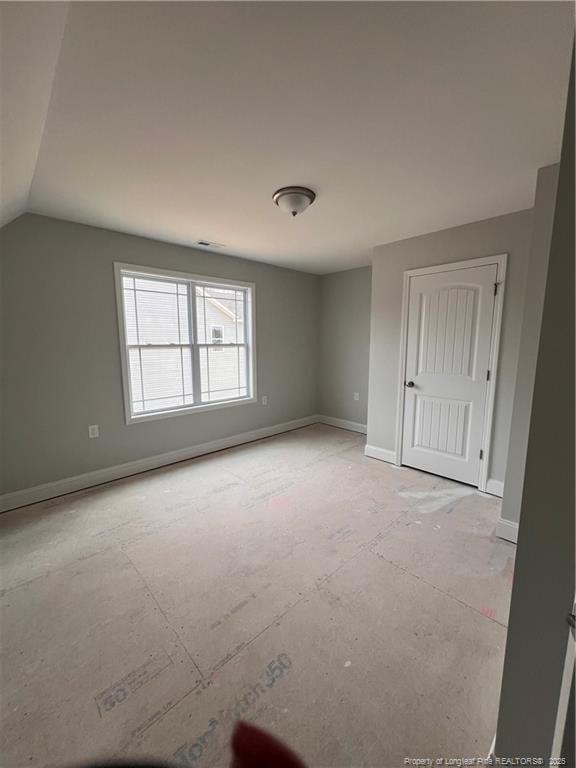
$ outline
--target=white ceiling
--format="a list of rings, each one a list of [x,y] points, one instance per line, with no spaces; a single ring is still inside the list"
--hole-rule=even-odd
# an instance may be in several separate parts
[[[375,245],[532,206],[537,167],[558,161],[573,30],[573,3],[541,2],[389,2],[81,3],[70,3],[63,36],[66,3],[13,3],[4,15],[3,114],[4,165],[14,166],[4,183],[5,221],[25,210],[189,245],[202,238],[223,244],[221,251],[321,274],[367,264]],[[311,186],[319,195],[313,207],[295,219],[282,213],[270,200],[275,188],[292,184]]]

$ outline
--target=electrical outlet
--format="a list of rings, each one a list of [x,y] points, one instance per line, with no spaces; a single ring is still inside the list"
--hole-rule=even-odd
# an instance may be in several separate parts
[[[359,401],[360,397],[359,392],[354,392],[353,394],[353,398],[355,401]]]
[[[89,425],[88,430],[89,438],[99,438],[99,425],[95,424],[97,425]]]
[[[267,406],[268,404],[268,396],[265,395],[261,397],[261,402],[263,406]]]

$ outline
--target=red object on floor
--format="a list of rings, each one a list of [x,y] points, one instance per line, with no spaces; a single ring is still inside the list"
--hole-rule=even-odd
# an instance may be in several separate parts
[[[301,759],[279,740],[261,729],[241,721],[237,724],[232,737],[232,749],[233,755],[232,768],[307,768]]]

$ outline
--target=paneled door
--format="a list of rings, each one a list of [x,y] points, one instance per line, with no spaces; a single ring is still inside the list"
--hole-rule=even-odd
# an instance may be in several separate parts
[[[402,464],[478,486],[489,372],[489,366],[498,264],[488,264],[409,277],[408,312],[402,452]]]

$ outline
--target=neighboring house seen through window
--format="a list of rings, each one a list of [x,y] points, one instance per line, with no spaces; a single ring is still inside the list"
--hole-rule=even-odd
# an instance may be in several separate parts
[[[124,381],[128,421],[221,404],[253,400],[253,359],[252,318],[253,286],[238,285],[176,273],[134,267],[129,265],[116,265]]]

